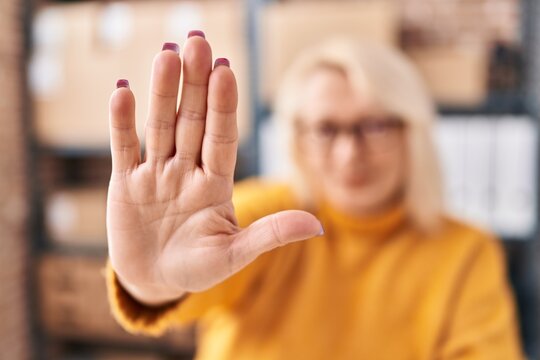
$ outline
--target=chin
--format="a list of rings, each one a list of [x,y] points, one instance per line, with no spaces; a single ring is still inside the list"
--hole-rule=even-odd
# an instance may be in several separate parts
[[[363,215],[373,213],[378,211],[384,203],[385,196],[380,195],[373,189],[368,187],[361,189],[357,188],[352,191],[348,188],[341,188],[331,194],[333,195],[329,197],[331,204],[339,210],[354,215]]]

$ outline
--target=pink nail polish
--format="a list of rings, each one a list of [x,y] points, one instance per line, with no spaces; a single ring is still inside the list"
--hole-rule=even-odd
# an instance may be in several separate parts
[[[199,36],[203,38],[205,38],[205,35],[203,31],[199,30],[190,30],[188,34],[188,38],[192,37],[193,36]]]
[[[214,63],[214,68],[215,68],[220,65],[224,65],[228,67],[230,67],[230,63],[228,59],[226,58],[217,58]]]
[[[169,50],[176,52],[178,55],[179,51],[179,45],[175,43],[169,42],[167,42],[163,44],[162,51]]]
[[[125,79],[119,79],[116,84],[116,87],[119,88],[129,88],[129,81]]]

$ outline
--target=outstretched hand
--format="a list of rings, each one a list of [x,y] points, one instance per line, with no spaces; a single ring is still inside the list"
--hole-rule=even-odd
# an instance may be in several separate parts
[[[315,217],[307,212],[292,210],[266,216],[244,229],[238,227],[232,203],[233,179],[238,141],[236,119],[237,87],[234,75],[226,59],[217,59],[213,67],[211,49],[201,32],[191,32],[184,48],[182,61],[176,44],[167,43],[153,61],[148,114],[145,137],[146,147],[144,160],[140,155],[140,146],[135,128],[135,100],[127,81],[120,80],[110,99],[110,124],[112,167],[107,204],[107,229],[110,261],[121,282],[131,294],[141,301],[150,304],[157,304],[176,299],[186,292],[202,291],[216,285],[240,270],[261,254],[279,246],[318,235],[322,227]],[[181,73],[183,73],[180,104],[177,109],[177,102]]]

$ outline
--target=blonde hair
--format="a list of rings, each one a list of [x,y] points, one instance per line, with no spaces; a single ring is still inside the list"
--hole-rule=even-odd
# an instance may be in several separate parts
[[[300,199],[307,208],[316,208],[313,196],[314,192],[300,167],[298,151],[294,137],[295,133],[294,124],[297,115],[302,84],[313,71],[325,66],[336,69],[345,73],[352,85],[371,97],[387,111],[401,118],[407,124],[406,139],[408,154],[407,182],[405,187],[406,209],[409,216],[420,230],[433,231],[439,224],[443,210],[442,187],[438,161],[432,138],[432,127],[436,114],[433,102],[414,66],[395,49],[381,45],[340,39],[327,42],[303,52],[286,72],[275,100],[274,115],[277,120],[277,124],[286,137],[286,145],[292,161],[288,178]]]

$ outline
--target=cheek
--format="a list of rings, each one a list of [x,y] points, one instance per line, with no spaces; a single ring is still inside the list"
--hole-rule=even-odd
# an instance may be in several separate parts
[[[299,144],[298,153],[298,163],[310,176],[314,176],[318,177],[329,173],[332,170],[328,167],[332,164],[328,160],[326,156],[315,149],[300,145]]]
[[[380,185],[382,191],[386,190],[386,192],[394,192],[398,188],[402,187],[405,181],[406,177],[407,160],[403,150],[393,154],[379,164],[376,179],[373,180]],[[373,185],[377,187],[377,184]]]

